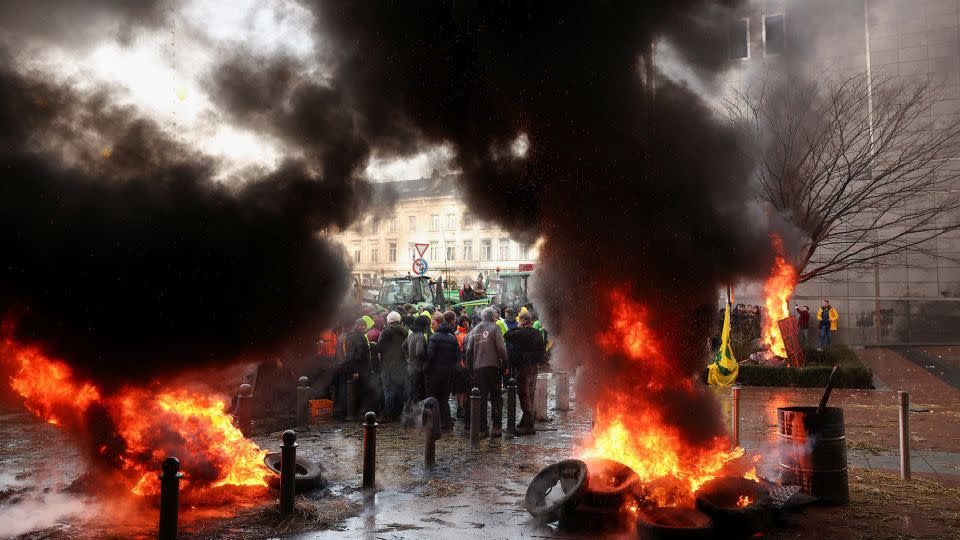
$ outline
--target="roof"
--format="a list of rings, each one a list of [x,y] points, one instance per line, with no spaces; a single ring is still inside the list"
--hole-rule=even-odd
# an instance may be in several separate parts
[[[447,175],[434,178],[424,178],[413,180],[408,180],[376,183],[372,184],[376,196],[392,194],[399,200],[431,197],[460,196],[460,175]]]

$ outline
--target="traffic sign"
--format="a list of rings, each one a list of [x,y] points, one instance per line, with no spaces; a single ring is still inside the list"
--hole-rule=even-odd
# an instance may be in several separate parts
[[[422,258],[414,259],[412,267],[413,272],[421,276],[425,275],[428,270],[428,264],[426,259]]]
[[[429,243],[415,243],[415,246],[417,251],[420,258],[423,258],[425,253],[427,249],[430,245]]]

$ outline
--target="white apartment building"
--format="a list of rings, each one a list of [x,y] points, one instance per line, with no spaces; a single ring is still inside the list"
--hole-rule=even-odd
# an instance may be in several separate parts
[[[432,178],[373,184],[378,197],[396,197],[395,204],[381,214],[366,214],[349,229],[331,235],[342,244],[352,262],[354,275],[363,278],[375,278],[412,273],[412,264],[417,255],[416,244],[428,244],[423,255],[429,265],[428,276],[442,275],[448,281],[475,280],[481,271],[486,277],[490,272],[517,270],[521,264],[535,263],[538,255],[537,246],[530,242],[518,241],[497,225],[483,221],[471,212],[460,194],[457,175],[436,175]]]

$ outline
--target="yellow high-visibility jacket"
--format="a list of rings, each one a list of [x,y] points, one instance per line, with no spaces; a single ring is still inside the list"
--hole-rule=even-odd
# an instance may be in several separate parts
[[[831,306],[829,312],[830,330],[835,332],[838,328],[838,323],[839,317],[838,313],[835,308]],[[822,319],[822,314],[823,308],[821,307],[817,312],[817,316],[818,324]]]

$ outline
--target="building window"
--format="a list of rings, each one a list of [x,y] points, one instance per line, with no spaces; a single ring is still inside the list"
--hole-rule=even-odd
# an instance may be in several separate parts
[[[733,21],[729,31],[728,39],[729,55],[730,59],[749,59],[750,51],[749,18],[744,18]]]
[[[388,250],[389,262],[393,263],[397,261],[397,244],[394,242],[390,242],[388,245]]]
[[[432,215],[431,216],[431,226],[430,230],[433,231],[438,231],[440,228],[440,216],[436,214]]]
[[[371,232],[375,234],[380,232],[379,231],[379,220],[375,218],[371,218]]]
[[[370,262],[373,263],[378,263],[379,261],[379,251],[377,246],[376,245],[372,245],[370,251]]]
[[[485,230],[490,228],[490,224],[488,222],[482,221],[480,224],[480,228]]]
[[[474,219],[473,218],[472,214],[466,212],[463,216],[463,229],[468,229],[472,228]]]
[[[520,242],[517,244],[518,250],[518,259],[523,260],[528,260],[529,244],[525,242]]]
[[[785,41],[784,14],[778,14],[776,15],[769,15],[764,17],[764,49],[766,55],[775,55],[780,54],[784,51]]]
[[[359,264],[361,261],[361,250],[359,246],[354,246],[353,251],[353,256],[354,262]]]
[[[417,229],[417,216],[413,215],[412,215],[408,217],[409,221],[409,225],[408,230],[414,233]]]
[[[463,240],[463,260],[468,261],[473,260],[472,249],[472,240]]]
[[[436,241],[431,241],[429,249],[429,257],[431,261],[438,261],[438,246]]]
[[[351,228],[352,232],[356,233],[357,234],[362,234],[363,230],[363,226],[362,221],[357,220],[359,221],[355,222]]]
[[[492,258],[492,239],[483,239],[480,246],[481,248],[480,256],[482,261],[490,261]]]
[[[507,239],[501,239],[499,242],[499,256],[498,260],[505,261],[510,259],[510,241]]]
[[[408,257],[411,261],[416,259],[417,257],[417,253],[416,255],[414,243],[408,243]]]
[[[447,215],[446,226],[446,230],[456,231],[457,227],[457,219],[456,214],[451,213]]]
[[[397,232],[397,216],[393,214],[390,218],[389,223],[389,232],[394,233],[392,232]]]
[[[446,245],[446,260],[451,261],[455,261],[455,243],[449,241]]]

